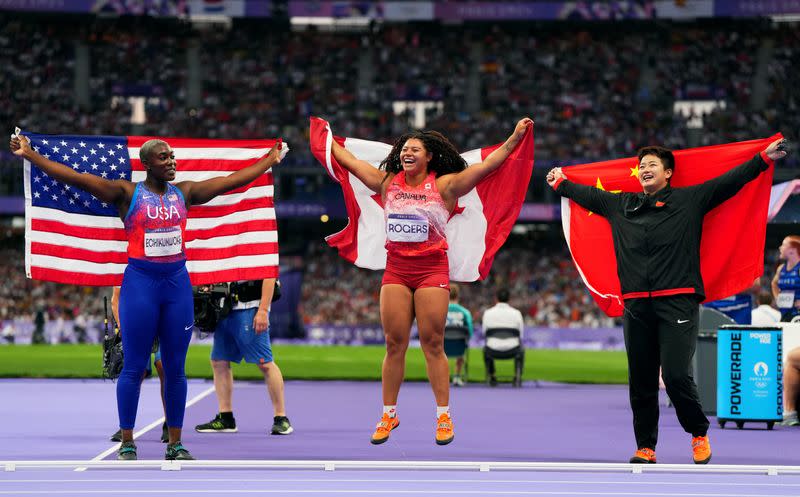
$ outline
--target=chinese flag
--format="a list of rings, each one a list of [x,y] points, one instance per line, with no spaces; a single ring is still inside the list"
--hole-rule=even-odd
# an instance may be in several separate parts
[[[773,171],[772,166],[732,197],[705,215],[701,243],[701,271],[706,293],[706,302],[732,295],[752,285],[753,281],[763,273],[765,235],[769,200]],[[562,197],[562,224],[566,240],[577,268],[593,297],[604,312],[611,317],[621,316],[624,311],[610,226],[606,219],[590,212],[568,199]],[[783,136],[778,133],[770,138],[720,145],[674,151],[676,166],[671,182],[672,187],[677,188],[698,184],[718,176],[751,159],[773,141]],[[613,192],[640,192],[637,157],[565,167],[564,172],[569,180]]]

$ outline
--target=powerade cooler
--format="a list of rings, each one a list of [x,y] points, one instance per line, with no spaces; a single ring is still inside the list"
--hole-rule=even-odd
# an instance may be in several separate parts
[[[768,429],[772,429],[775,423],[782,421],[782,330],[778,327],[764,327],[725,325],[718,330],[717,357],[717,414],[719,426],[723,429],[727,421],[733,421],[740,430],[746,422],[765,422]]]

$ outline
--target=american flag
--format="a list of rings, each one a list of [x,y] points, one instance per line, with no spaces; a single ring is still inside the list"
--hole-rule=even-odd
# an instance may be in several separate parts
[[[100,201],[89,193],[57,181],[29,162],[25,160],[26,238],[26,275],[34,279],[80,285],[103,286],[120,285],[127,262],[127,243],[126,234],[116,206]],[[189,272],[194,285],[274,277],[278,276],[278,239],[273,197],[273,175],[270,170],[250,184],[217,197],[206,204],[190,207],[185,238]],[[68,166],[81,173],[136,182],[143,181],[147,176],[139,158],[139,147],[152,137],[130,136],[62,136],[21,133],[29,138],[34,149],[45,157]],[[178,170],[175,181],[199,181],[228,174],[254,163],[271,149],[277,140],[217,140],[182,138],[162,138],[174,149]],[[284,144],[282,154],[289,150]]]

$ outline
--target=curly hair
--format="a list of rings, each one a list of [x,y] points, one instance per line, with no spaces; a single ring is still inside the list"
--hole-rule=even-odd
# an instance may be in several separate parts
[[[394,144],[388,156],[380,163],[379,168],[387,173],[398,173],[404,169],[400,160],[400,152],[406,142],[410,139],[416,139],[422,142],[426,150],[432,157],[428,165],[428,170],[434,172],[437,178],[443,175],[463,171],[467,166],[466,162],[460,155],[452,143],[441,133],[434,131],[412,131],[399,137]]]

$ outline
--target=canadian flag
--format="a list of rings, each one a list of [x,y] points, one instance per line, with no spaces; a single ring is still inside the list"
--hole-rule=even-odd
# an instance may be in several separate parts
[[[483,279],[488,275],[495,254],[505,241],[519,214],[526,194],[533,168],[534,156],[533,132],[531,128],[503,164],[468,193],[460,198],[447,225],[448,255],[451,280],[468,282]],[[310,126],[310,145],[313,154],[342,189],[349,223],[342,231],[326,237],[327,243],[338,250],[342,257],[360,267],[377,270],[384,270],[386,262],[384,212],[381,198],[345,169],[332,157],[331,142],[335,140],[360,159],[376,167],[390,153],[391,145],[385,143],[352,138],[334,137],[328,122],[312,116]],[[461,153],[467,164],[479,163],[500,144]]]
[[[731,198],[707,213],[704,219],[700,250],[701,273],[706,293],[706,301],[713,301],[733,295],[751,286],[756,278],[763,274],[764,246],[771,185],[774,169],[770,167]],[[567,198],[562,198],[562,225],[565,237],[578,271],[599,307],[610,317],[622,316],[624,310],[610,225],[605,218],[592,213]],[[677,188],[698,184],[716,177],[751,159],[773,141],[782,137],[779,133],[771,138],[673,151],[676,163],[670,186]],[[569,181],[599,188],[613,192],[642,192],[638,178],[638,161],[636,157],[572,166],[562,168]]]

